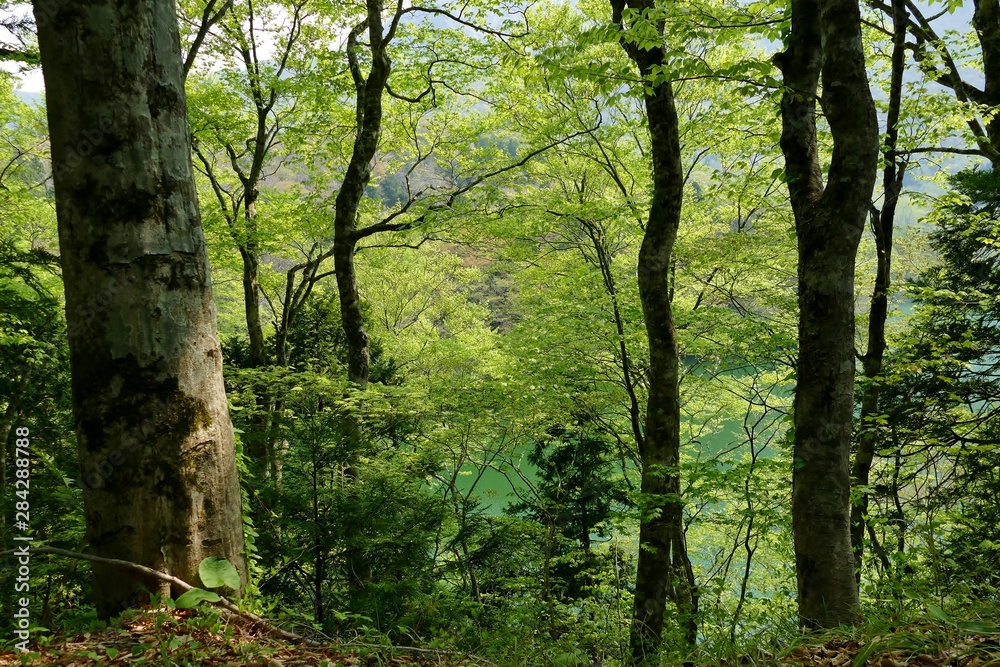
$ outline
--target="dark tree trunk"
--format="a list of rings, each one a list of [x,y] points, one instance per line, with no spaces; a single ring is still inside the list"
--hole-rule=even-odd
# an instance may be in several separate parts
[[[367,19],[349,33],[347,48],[348,63],[355,86],[356,98],[356,135],[351,158],[335,202],[335,234],[333,258],[341,311],[341,321],[348,349],[348,381],[358,389],[366,389],[369,380],[370,366],[369,340],[365,326],[357,280],[354,256],[358,240],[357,227],[359,207],[370,178],[381,132],[383,108],[383,96],[391,69],[387,48],[391,35],[384,35],[380,0],[367,0]],[[350,549],[347,565],[349,583],[357,589],[363,588],[372,576],[371,563],[361,549]],[[343,427],[352,452],[360,452],[362,433],[360,420],[352,414],[345,417]],[[367,28],[372,65],[366,78],[360,66],[358,37]],[[345,475],[352,480],[357,480],[356,460],[350,460]]]
[[[28,388],[32,369],[31,361],[22,361],[21,366],[20,378],[12,393],[8,398],[6,407],[3,416],[0,420],[0,497],[7,498],[6,477],[7,445],[11,430],[21,411],[21,403]],[[5,526],[8,518],[3,516],[0,520],[0,527]]]
[[[883,147],[884,163],[882,182],[883,190],[883,202],[881,210],[872,212],[872,229],[876,245],[877,265],[869,316],[867,349],[861,360],[864,374],[869,381],[862,392],[859,438],[852,470],[853,481],[861,490],[851,510],[851,538],[855,561],[856,579],[860,585],[864,553],[864,537],[866,529],[869,498],[866,488],[870,481],[870,472],[879,440],[876,419],[879,413],[880,384],[877,378],[881,373],[886,349],[885,330],[888,312],[888,297],[891,284],[891,262],[895,214],[907,166],[907,159],[896,156],[905,58],[905,44],[907,16],[905,0],[892,0],[894,33],[888,111],[886,122],[886,139]]]
[[[207,257],[194,188],[175,5],[172,0],[117,2],[36,0],[34,4],[46,89],[71,358],[73,400],[83,481],[87,536],[93,555],[135,561],[197,585],[199,561],[210,555],[230,560],[245,578],[241,504]],[[99,616],[105,618],[148,599],[146,591],[162,590],[159,582],[121,569],[94,564],[94,586]]]
[[[982,52],[984,80],[983,95],[983,102],[989,107],[995,110],[1000,106],[1000,0],[974,0],[973,26],[976,32]],[[1000,114],[995,113],[985,124],[992,152],[988,157],[996,165],[1000,151]]]
[[[622,315],[612,267],[612,258],[609,254],[603,230],[595,223],[579,219],[580,223],[594,247],[595,258],[602,275],[606,291],[611,301],[612,313],[618,338],[618,351],[622,373],[623,386],[629,399],[629,415],[631,429],[637,452],[641,451],[644,446],[641,409],[636,389],[637,383],[626,341],[624,317]]]
[[[645,426],[641,450],[641,510],[638,565],[631,637],[632,658],[641,660],[656,653],[661,641],[667,600],[672,600],[678,609],[687,643],[696,642],[696,589],[685,540],[679,473],[680,413],[679,388],[679,355],[670,297],[671,257],[679,226],[684,182],[677,115],[671,83],[667,80],[648,89],[644,97],[650,135],[653,176],[652,201],[638,260],[638,283],[650,350],[649,389]],[[659,73],[667,61],[663,46],[642,49],[623,37],[622,45],[645,79]],[[621,27],[625,6],[639,13],[654,10],[653,0],[612,1],[613,21]],[[656,25],[658,34],[663,35],[663,24]]]
[[[857,0],[792,0],[791,29],[788,49],[777,57],[787,88],[781,103],[783,129],[781,141],[798,240],[799,324],[799,350],[794,415],[795,432],[792,507],[800,622],[804,628],[827,627],[856,622],[859,602],[850,531],[850,449],[853,421],[854,357],[854,276],[856,252],[870,207],[878,154],[878,124],[866,74]],[[821,103],[835,143],[825,188],[819,163],[816,130],[816,94],[821,73],[824,85]]]
[[[370,370],[370,357],[368,335],[365,326],[357,284],[356,270],[354,260],[355,242],[346,235],[342,243],[339,237],[335,242],[334,258],[341,310],[341,320],[348,347],[348,379],[356,388],[363,389],[367,386]]]
[[[378,0],[367,0],[367,20],[349,35],[347,53],[356,91],[356,135],[352,155],[336,200],[334,261],[341,308],[341,317],[348,348],[348,380],[363,389],[368,383],[370,354],[358,290],[354,257],[357,241],[357,221],[359,206],[371,177],[373,161],[380,139],[383,109],[383,96],[391,68],[381,18],[381,7]],[[364,77],[360,69],[358,35],[367,27],[372,64],[368,76]]]
[[[244,295],[245,316],[248,334],[250,363],[251,367],[258,368],[266,366],[268,362],[265,346],[263,327],[260,312],[259,254],[256,244],[246,244],[239,247],[241,257],[243,261],[242,280]]]

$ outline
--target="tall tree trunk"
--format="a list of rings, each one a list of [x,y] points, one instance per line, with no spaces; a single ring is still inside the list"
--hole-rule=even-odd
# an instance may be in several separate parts
[[[257,479],[277,481],[274,439],[272,432],[276,414],[274,401],[267,387],[262,386],[255,396],[257,410],[250,420],[250,427],[243,438],[253,474]],[[244,242],[238,246],[242,261],[242,282],[244,294],[244,306],[249,344],[249,364],[251,368],[264,368],[269,364],[265,347],[263,327],[260,312],[259,251],[256,242]],[[248,226],[254,222],[248,213],[247,218]]]
[[[171,0],[136,0],[132,2],[34,0],[46,88],[71,360],[73,402],[84,487],[84,507],[89,545],[95,555],[132,561],[198,584],[198,563],[208,555],[229,559],[245,578],[241,504],[208,263],[193,181],[175,3]],[[103,618],[140,603],[161,586],[158,581],[117,568],[93,564],[97,614]]]
[[[869,316],[867,349],[861,359],[864,375],[869,380],[862,393],[859,438],[852,470],[853,482],[862,490],[857,496],[851,512],[851,538],[855,561],[856,579],[860,586],[864,552],[864,540],[869,502],[869,496],[866,489],[870,481],[870,472],[879,439],[876,418],[879,413],[880,384],[877,378],[882,371],[886,347],[885,329],[888,313],[888,296],[891,283],[891,262],[895,214],[908,162],[896,154],[905,61],[907,14],[905,0],[892,0],[894,30],[888,113],[886,120],[886,138],[883,146],[884,164],[882,181],[883,201],[881,210],[872,212],[872,229],[876,244],[877,266]]]
[[[361,391],[367,387],[370,370],[369,341],[364,322],[354,260],[357,241],[357,221],[360,203],[372,172],[372,165],[381,133],[383,106],[382,98],[391,69],[391,62],[386,50],[389,37],[383,34],[380,0],[367,0],[367,19],[349,34],[347,48],[348,61],[356,89],[356,134],[352,155],[336,200],[334,253],[333,257],[341,311],[341,321],[348,348],[348,381]],[[363,588],[372,575],[371,561],[359,548],[351,548],[347,562],[349,583],[356,588]],[[360,452],[362,434],[360,421],[354,414],[344,418],[343,428],[351,444],[350,451]],[[359,61],[359,36],[367,27],[372,65],[367,77],[362,74]],[[355,461],[350,460],[345,474],[351,480],[357,480]]]
[[[336,200],[334,261],[341,308],[341,318],[348,348],[348,377],[350,382],[363,389],[368,383],[370,352],[357,285],[354,255],[358,239],[356,235],[358,210],[366,187],[371,177],[372,165],[381,133],[383,106],[382,98],[391,68],[391,62],[386,52],[381,15],[381,6],[378,0],[367,0],[367,20],[351,32],[348,39],[347,54],[356,89],[356,135],[352,155]],[[372,63],[367,78],[360,71],[358,36],[367,27]]]
[[[267,11],[262,17],[251,2],[233,8],[230,0],[216,11],[214,0],[205,7],[200,28],[185,64],[185,71],[189,70],[196,50],[214,25],[219,22],[224,50],[232,49],[242,63],[245,78],[241,83],[253,106],[256,123],[251,137],[224,140],[217,136],[207,138],[206,143],[224,151],[229,161],[228,169],[240,180],[241,188],[235,191],[227,190],[220,181],[210,151],[201,149],[195,138],[195,152],[210,183],[233,240],[241,255],[244,308],[249,344],[250,368],[262,368],[272,363],[280,367],[288,366],[285,346],[287,313],[281,313],[282,326],[276,333],[280,344],[272,358],[266,347],[260,303],[261,298],[260,273],[261,252],[257,210],[261,184],[280,132],[287,126],[279,102],[284,98],[278,84],[287,68],[290,54],[301,36],[302,16],[305,0],[301,0],[288,7],[291,20],[286,25],[286,36],[272,42],[269,57],[277,66],[275,70],[262,66],[260,59],[263,50],[258,49],[259,33],[266,21]],[[257,413],[253,418],[244,440],[257,477],[281,484],[283,441],[274,434],[282,406],[265,388],[256,395]],[[280,154],[275,162],[281,164]]]
[[[783,129],[781,140],[798,241],[799,346],[794,415],[795,432],[792,508],[800,625],[807,628],[828,627],[856,621],[859,599],[850,534],[850,449],[853,421],[854,357],[854,277],[856,252],[870,207],[878,156],[878,124],[866,74],[857,0],[792,0],[791,27],[788,50],[776,57],[787,87],[781,102]],[[816,130],[816,94],[821,73],[824,85],[821,101],[835,146],[825,189],[819,164]]]
[[[260,313],[259,254],[256,242],[237,242],[242,261],[242,283],[244,295],[244,307],[249,343],[249,364],[251,368],[262,368],[268,365],[263,329]],[[251,463],[253,474],[259,479],[274,479],[274,460],[271,430],[274,420],[273,400],[265,387],[256,393],[255,399],[257,411],[250,421],[250,427],[244,438],[247,454]],[[248,214],[247,223],[253,222]]]
[[[241,257],[243,261],[242,280],[244,295],[245,316],[248,330],[250,363],[251,367],[258,368],[266,366],[268,362],[265,346],[263,328],[260,312],[259,253],[255,243],[248,243],[239,247]]]
[[[32,368],[31,362],[26,360],[21,363],[20,378],[12,393],[7,400],[7,404],[0,422],[0,497],[7,498],[6,477],[7,445],[11,430],[21,410],[21,403],[29,385]],[[0,526],[6,526],[7,517],[2,517],[0,521]]]
[[[641,451],[641,512],[638,563],[631,637],[632,658],[642,660],[656,652],[661,641],[667,599],[673,600],[677,606],[685,639],[692,645],[696,640],[696,591],[685,539],[679,474],[680,424],[679,377],[679,354],[670,298],[671,258],[680,222],[684,179],[681,157],[678,121],[671,82],[665,81],[652,86],[646,83],[645,106],[651,141],[653,192],[649,215],[638,259],[638,284],[650,350],[649,389],[644,436]],[[621,43],[645,80],[661,72],[667,61],[663,44],[647,50],[623,38]],[[639,14],[655,12],[654,0],[612,0],[613,21],[625,30],[621,16],[626,6]],[[663,25],[661,20],[655,28],[662,38]]]

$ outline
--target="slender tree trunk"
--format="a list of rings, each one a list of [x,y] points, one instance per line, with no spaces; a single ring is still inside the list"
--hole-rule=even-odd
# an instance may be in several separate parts
[[[248,330],[250,362],[252,367],[262,367],[267,365],[263,328],[260,312],[259,252],[254,244],[246,244],[239,247],[241,257],[243,261],[242,280],[244,295],[245,316]]]
[[[32,367],[28,360],[21,363],[21,371],[19,380],[12,394],[9,398],[0,425],[0,498],[6,498],[6,464],[8,452],[7,443],[15,421],[20,413],[21,403],[26,392],[29,384]],[[0,518],[0,526],[6,525],[7,517]]]
[[[372,166],[381,133],[382,113],[382,98],[391,69],[391,63],[387,54],[381,16],[381,5],[378,0],[367,0],[367,20],[352,31],[348,38],[347,54],[356,92],[356,135],[352,155],[337,197],[335,215],[334,266],[341,309],[341,320],[348,348],[348,380],[356,389],[364,390],[368,384],[370,369],[370,352],[358,288],[354,255],[358,239],[356,235],[359,207],[372,172]],[[372,576],[371,561],[360,549],[351,549],[347,564],[349,582],[356,588],[363,588]],[[362,424],[353,414],[344,418],[344,431],[351,444],[350,451],[359,452],[362,442]],[[367,27],[372,66],[366,78],[361,74],[358,53],[358,36]],[[345,471],[345,476],[354,482],[357,478],[356,462],[351,459]]]
[[[627,348],[623,316],[622,316],[613,272],[612,259],[609,255],[602,230],[592,222],[580,220],[593,245],[606,290],[611,300],[613,318],[615,323],[619,346],[620,363],[622,371],[623,386],[629,399],[629,408],[630,424],[637,451],[642,451],[644,443],[641,421],[641,410],[636,388],[636,379],[632,368],[631,357]]]
[[[230,560],[245,578],[241,504],[208,263],[194,186],[175,6],[173,0],[118,2],[34,0],[46,87],[71,360],[73,401],[83,480],[87,536],[93,555],[136,562],[197,585],[199,561],[210,555]],[[146,600],[161,582],[147,576],[96,563],[92,566],[98,614],[103,619]]]
[[[853,421],[854,357],[854,276],[856,252],[870,207],[878,154],[878,123],[866,76],[857,0],[792,0],[791,29],[788,49],[777,57],[787,88],[781,103],[783,130],[781,141],[798,239],[799,349],[794,415],[795,433],[793,468],[792,514],[801,625],[810,629],[856,622],[859,604],[850,531],[850,449]],[[821,103],[833,136],[834,150],[825,188],[819,163],[816,133],[816,94],[821,73],[824,83]]]
[[[356,238],[358,210],[372,172],[372,165],[381,133],[382,113],[382,98],[391,68],[390,60],[384,48],[380,6],[377,0],[368,0],[368,18],[364,24],[350,34],[348,42],[348,57],[356,88],[356,115],[357,129],[352,155],[340,190],[336,199],[334,264],[341,308],[341,317],[348,348],[348,379],[362,390],[368,383],[370,352],[358,290],[354,256],[357,242]],[[372,64],[367,79],[362,76],[358,59],[358,34],[364,27],[368,28]]]
[[[227,192],[219,180],[209,154],[195,148],[230,230],[230,234],[241,255],[245,315],[249,344],[250,367],[261,368],[273,363],[280,367],[288,366],[285,343],[287,314],[282,312],[282,327],[278,332],[280,346],[271,357],[266,347],[260,304],[261,290],[259,281],[261,254],[257,212],[261,182],[265,177],[265,168],[277,143],[276,139],[286,124],[276,107],[282,95],[276,86],[288,66],[288,57],[301,36],[303,2],[292,4],[286,36],[271,44],[277,69],[262,68],[258,48],[258,32],[263,26],[251,2],[240,8],[239,16],[227,15],[232,3],[228,2],[213,14],[214,2],[206,7],[199,32],[192,49],[196,48],[212,26],[219,22],[224,43],[236,53],[246,74],[242,83],[254,107],[256,121],[253,137],[221,143],[229,159],[229,167],[241,183],[241,189],[235,193]],[[257,476],[278,485],[281,481],[283,442],[275,432],[282,404],[265,389],[255,397],[258,410],[244,439]]]
[[[679,610],[684,638],[693,645],[697,638],[696,591],[685,539],[679,473],[680,428],[679,355],[670,296],[672,253],[679,227],[684,183],[677,116],[671,83],[667,81],[646,87],[645,106],[651,141],[653,186],[652,201],[638,260],[638,284],[650,350],[649,389],[645,426],[641,450],[641,511],[638,561],[631,639],[632,658],[642,660],[656,653],[661,643],[667,599],[673,600]],[[662,44],[648,50],[622,39],[622,45],[645,79],[659,73],[668,62]],[[622,13],[626,6],[640,14],[654,11],[653,0],[612,1],[613,21],[622,28]],[[655,27],[662,39],[662,21]]]
[[[882,370],[886,347],[885,330],[888,312],[888,298],[891,281],[891,262],[895,214],[907,166],[906,160],[896,156],[905,57],[907,12],[904,0],[892,0],[894,32],[888,113],[886,124],[886,138],[883,148],[885,165],[883,171],[883,204],[881,210],[872,213],[872,229],[876,244],[877,266],[869,316],[867,349],[861,360],[864,374],[868,381],[862,394],[859,438],[852,471],[853,481],[861,490],[854,503],[851,513],[851,538],[855,561],[856,579],[860,586],[864,552],[864,539],[869,503],[869,496],[866,489],[870,481],[870,472],[879,440],[876,419],[879,413],[880,382],[876,379]]]
[[[260,313],[259,260],[259,252],[255,244],[237,241],[242,261],[242,281],[244,296],[244,307],[249,343],[249,360],[251,368],[262,368],[269,365],[265,349],[263,329]],[[249,432],[245,434],[246,449],[255,476],[261,479],[274,479],[274,449],[271,432],[275,413],[272,399],[266,388],[262,388],[256,396],[257,413],[252,417]],[[247,215],[247,223],[252,222]]]

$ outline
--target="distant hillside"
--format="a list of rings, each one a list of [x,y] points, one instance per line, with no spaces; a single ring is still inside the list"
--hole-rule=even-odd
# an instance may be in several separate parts
[[[20,90],[15,90],[14,92],[23,102],[31,104],[41,104],[43,100],[41,93],[24,91]]]

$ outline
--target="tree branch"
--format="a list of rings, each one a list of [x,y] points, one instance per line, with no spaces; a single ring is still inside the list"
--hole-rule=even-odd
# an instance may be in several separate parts
[[[24,49],[14,49],[7,47],[0,46],[0,61],[15,61],[33,65],[39,65],[41,61],[39,53],[35,51]]]
[[[518,33],[509,33],[479,25],[466,20],[459,16],[442,9],[430,7],[416,6],[412,6],[402,10],[402,13],[425,13],[443,16],[455,22],[470,28],[478,32],[492,35],[503,38],[520,38],[525,37],[529,34],[527,28],[524,32]]]
[[[178,578],[160,571],[129,561],[107,558],[65,550],[53,547],[44,546],[29,548],[29,554],[46,554],[120,567],[144,574],[177,587],[185,592],[197,588]],[[244,618],[285,639],[313,646],[323,646],[323,644],[282,629],[265,619],[245,610],[220,595],[220,599],[216,604],[236,615]],[[0,557],[14,556],[17,552],[13,550],[0,552]]]
[[[392,223],[387,221],[397,216],[400,212],[395,212],[383,221],[355,231],[352,238],[356,241],[377,233],[389,231],[400,231],[413,228],[425,220],[428,213],[451,208],[460,196],[491,178],[523,166],[539,155],[574,138],[587,134],[589,130],[585,129],[574,133],[545,145],[528,153],[525,157],[518,161],[492,171],[484,173],[464,186],[452,191],[443,203],[432,204],[427,212],[423,213],[414,220],[402,223]],[[412,204],[412,199],[407,205]]]
[[[217,0],[209,0],[205,8],[202,18],[201,24],[189,51],[184,61],[183,68],[183,77],[187,77],[194,64],[197,54],[201,47],[209,31],[232,7],[232,0],[227,0],[218,11],[213,14],[213,10]]]

